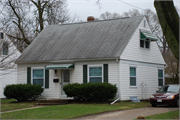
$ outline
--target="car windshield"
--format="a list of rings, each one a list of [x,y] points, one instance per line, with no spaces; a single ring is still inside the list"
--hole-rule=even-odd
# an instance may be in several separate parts
[[[158,92],[179,92],[179,86],[164,86],[160,88]]]

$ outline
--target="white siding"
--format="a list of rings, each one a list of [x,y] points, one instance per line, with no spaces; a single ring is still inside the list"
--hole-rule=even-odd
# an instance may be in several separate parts
[[[150,65],[132,64],[120,63],[121,66],[120,71],[120,77],[121,83],[120,81],[121,93],[121,100],[129,100],[131,96],[136,96],[140,99],[147,99],[151,96],[150,95],[156,92],[157,89],[158,91],[158,68],[164,69],[163,68],[163,64],[161,67],[154,65],[155,66],[148,64]],[[136,87],[130,87],[130,70],[129,70],[131,66],[134,67],[136,67]],[[145,85],[144,90],[142,90],[142,89],[141,85],[142,81]],[[143,91],[143,93],[142,95],[142,91]]]
[[[144,26],[144,20],[146,20],[145,17],[143,21],[142,19],[142,21],[139,25],[139,26],[136,30],[134,34],[130,40],[122,54],[121,53],[120,59],[127,60],[138,61],[150,63],[165,64],[164,60],[161,54],[157,44],[155,41],[151,42],[150,43],[150,50],[145,49],[141,49],[140,46],[140,31],[138,30],[142,29],[150,31],[148,24],[145,29]]]
[[[60,92],[59,93],[60,89],[60,83],[54,83],[53,80],[54,78],[58,78],[54,75],[54,70],[49,70],[49,88],[45,88],[41,98],[59,98]],[[27,67],[44,67],[50,64],[19,64],[18,67],[18,83],[27,83]],[[59,70],[58,73],[59,74],[60,74]]]
[[[13,84],[17,84],[17,69],[7,69],[9,70],[0,71],[1,76],[0,77],[0,98],[5,98],[4,94],[3,94],[5,86],[8,85]]]
[[[81,63],[76,63],[74,67],[75,67],[75,69],[71,71],[71,76],[72,74],[71,78],[71,82],[74,83],[83,83],[83,64]]]
[[[0,39],[0,64],[1,62],[0,67],[0,98],[4,98],[5,96],[3,95],[4,89],[5,86],[11,84],[16,84],[17,82],[17,65],[14,63],[16,59],[20,56],[20,53],[14,45],[6,35],[2,29],[0,29],[0,32],[3,32],[4,34],[4,39]],[[2,53],[2,49],[3,41],[7,41],[9,43],[8,50],[8,55],[3,55]]]
[[[117,64],[116,60],[112,60],[114,61],[93,61],[79,62],[75,62],[74,65],[75,69],[71,70],[71,83],[83,83],[83,65],[91,65],[108,64],[108,74],[109,78],[108,79],[110,84],[116,84],[118,88],[118,62]],[[58,98],[62,97],[61,94],[61,87],[60,82],[58,83],[54,83],[53,80],[55,78],[59,78],[59,81],[61,81],[61,70],[58,70],[56,77],[54,71],[55,70],[50,70],[49,77],[49,89],[44,89],[44,91],[41,98]],[[27,83],[27,67],[43,67],[49,65],[50,63],[48,64],[19,64],[18,67],[18,83]]]
[[[108,82],[112,84],[118,84],[118,63],[114,60],[112,61],[95,61],[79,62],[75,63],[75,68],[76,69],[72,70],[72,82],[74,83],[78,82],[76,83],[83,83],[83,65],[93,65],[108,64]]]
[[[108,66],[108,76],[109,74],[108,78],[108,82],[117,86],[118,88],[118,78],[119,80],[118,75],[118,69],[119,65],[118,67],[119,63],[115,62],[116,63],[109,63]]]

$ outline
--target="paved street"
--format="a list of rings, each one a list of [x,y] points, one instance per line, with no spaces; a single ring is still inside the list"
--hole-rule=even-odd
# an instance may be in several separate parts
[[[131,120],[138,117],[139,116],[147,116],[156,114],[163,113],[176,110],[180,109],[176,107],[171,107],[171,108],[167,106],[163,106],[159,107],[148,107],[135,109],[127,110],[118,111],[110,112],[103,113],[95,115],[91,115],[78,118],[79,119],[101,119],[116,120],[116,119],[121,120]]]

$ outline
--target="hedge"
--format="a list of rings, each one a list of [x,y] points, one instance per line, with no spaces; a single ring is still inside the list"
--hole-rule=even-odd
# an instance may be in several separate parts
[[[116,85],[113,85],[109,83],[85,83],[81,84],[77,83],[72,83],[71,85],[71,83],[66,85],[63,87],[63,91],[64,90],[66,95],[68,96],[66,97],[72,97],[76,100],[93,101],[109,101],[107,100],[112,99],[116,96],[117,90],[117,89]]]
[[[7,85],[4,89],[4,95],[5,95],[7,99],[16,99],[18,101],[26,101],[30,99],[33,100],[37,99],[41,94],[42,93],[44,89],[40,86],[42,85],[38,85],[24,84],[13,84],[11,85]]]

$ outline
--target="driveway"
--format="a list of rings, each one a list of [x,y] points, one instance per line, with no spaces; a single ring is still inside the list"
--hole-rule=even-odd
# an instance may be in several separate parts
[[[113,120],[117,119],[120,120],[131,120],[138,117],[139,116],[147,116],[157,114],[164,113],[166,112],[178,110],[180,108],[174,107],[161,106],[159,107],[148,107],[135,109],[127,110],[123,110],[119,111],[109,112],[93,115],[86,116],[78,118],[79,119],[106,119]]]

